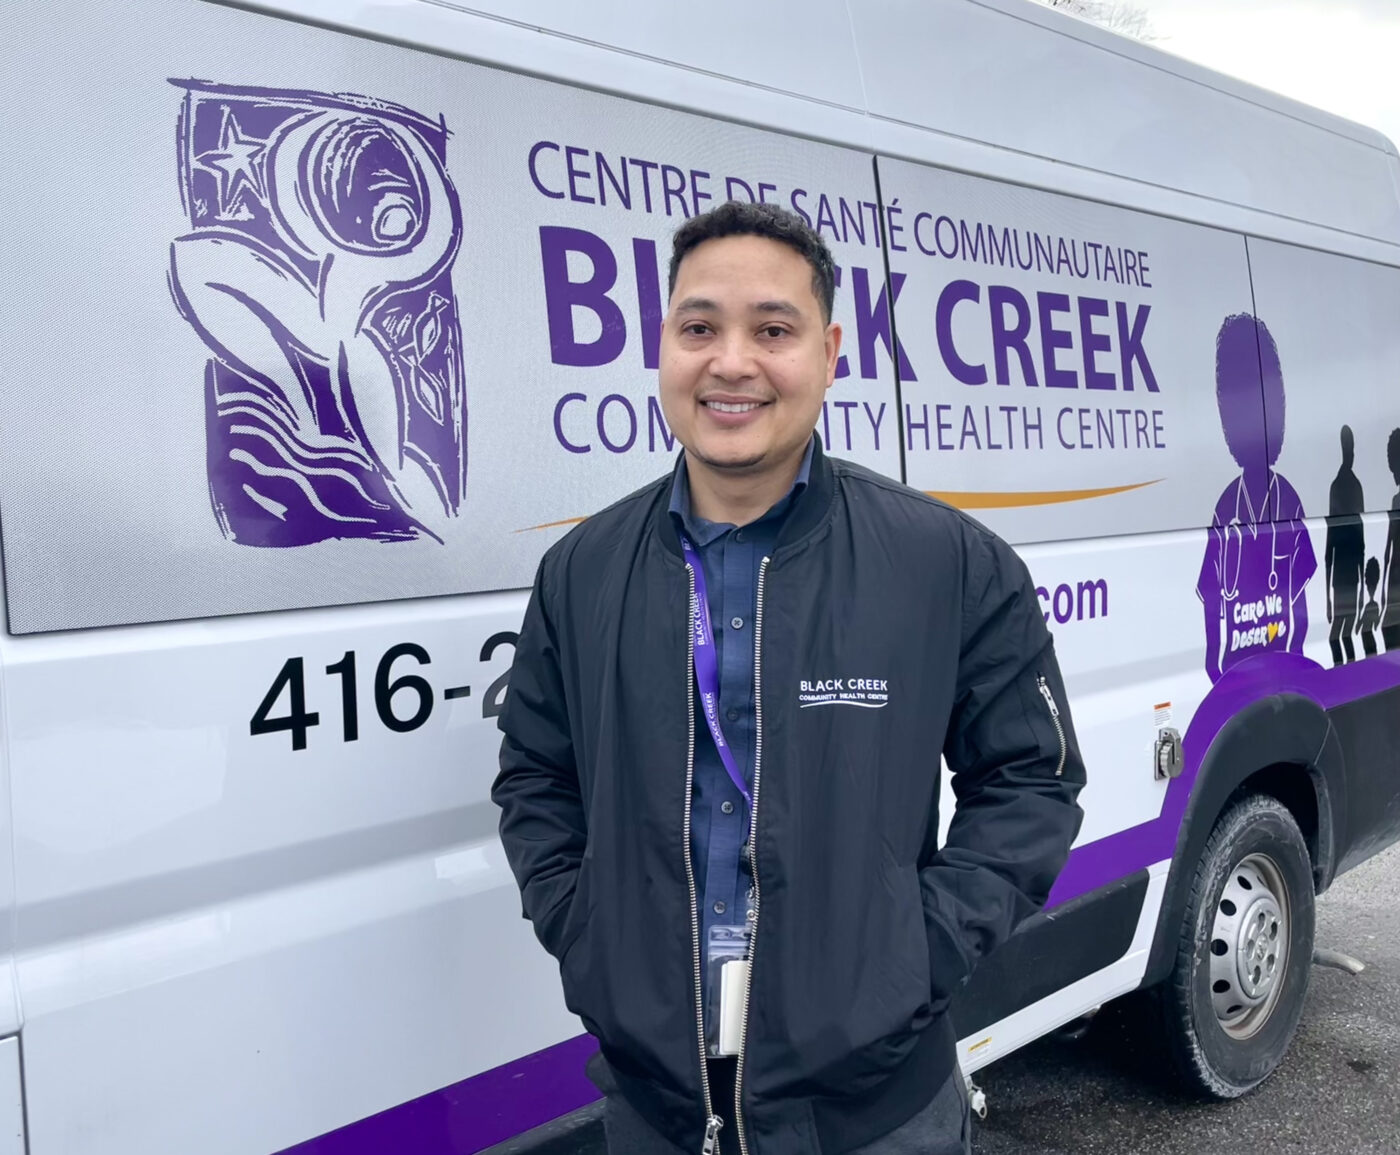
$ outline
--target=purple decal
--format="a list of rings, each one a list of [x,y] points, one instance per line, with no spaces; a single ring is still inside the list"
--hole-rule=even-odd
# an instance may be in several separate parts
[[[1169,783],[1159,817],[1075,849],[1053,887],[1047,907],[1057,906],[1174,855],[1181,824],[1204,758],[1221,729],[1239,712],[1255,702],[1281,693],[1305,696],[1328,710],[1400,687],[1400,653],[1382,655],[1374,660],[1327,669],[1300,655],[1276,652],[1234,666],[1217,681],[1194,715],[1183,740],[1184,772]]]
[[[897,309],[898,298],[906,280],[906,274],[895,272],[890,274],[888,291],[877,274],[878,292],[872,300],[870,271],[861,267],[852,267],[852,290],[862,378],[874,380],[878,375],[876,360],[876,342],[880,341],[887,353],[895,352],[901,382],[916,382],[918,378],[901,343],[896,343],[892,335],[891,308]]]
[[[621,355],[626,345],[626,323],[620,308],[609,295],[617,281],[618,269],[616,258],[605,240],[587,231],[559,226],[540,226],[541,258],[552,360],[554,364],[573,367],[595,367],[609,364]],[[590,341],[580,341],[575,334],[574,315],[576,309],[592,311],[601,327],[598,336]],[[582,254],[588,258],[591,268],[587,281],[572,280],[569,272],[569,253]]]
[[[177,131],[179,188],[191,230],[171,245],[169,281],[175,305],[210,350],[204,378],[208,482],[215,516],[225,537],[242,544],[285,548],[341,537],[396,541],[439,536],[433,528],[459,512],[466,481],[466,425],[461,336],[451,274],[462,231],[460,204],[445,168],[446,127],[409,109],[356,96],[171,80],[186,92]]]
[[[583,1035],[381,1112],[283,1151],[279,1155],[385,1155],[390,1152],[417,1155],[472,1155],[595,1101],[600,1095],[584,1073],[585,1063],[598,1047],[592,1036]]]
[[[1207,646],[1205,667],[1213,683],[1239,661],[1267,652],[1301,653],[1307,632],[1306,584],[1318,568],[1300,500],[1290,483],[1273,468],[1281,452],[1284,433],[1284,392],[1281,366],[1275,342],[1264,324],[1245,313],[1226,318],[1217,340],[1217,399],[1226,442],[1242,473],[1223,493],[1216,506],[1197,588],[1204,610]]]
[[[935,325],[940,352],[945,365],[956,380],[968,385],[978,385],[987,383],[988,375],[985,365],[974,365],[965,361],[956,350],[953,335],[953,311],[957,304],[964,301],[976,303],[981,300],[981,287],[976,283],[968,280],[956,279],[948,283],[940,294],[935,313]]]

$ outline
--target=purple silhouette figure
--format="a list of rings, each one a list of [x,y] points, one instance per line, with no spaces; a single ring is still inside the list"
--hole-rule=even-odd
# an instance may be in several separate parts
[[[1217,401],[1226,442],[1242,473],[1223,493],[1217,503],[1197,587],[1203,605],[1207,646],[1205,668],[1213,683],[1236,663],[1263,653],[1286,650],[1301,655],[1307,631],[1306,584],[1318,568],[1300,499],[1289,482],[1274,469],[1284,441],[1285,396],[1278,350],[1267,327],[1251,315],[1239,314],[1226,318],[1217,337],[1216,364]]]
[[[466,480],[466,415],[462,376],[462,342],[450,272],[462,238],[460,205],[445,168],[446,126],[405,108],[360,97],[171,80],[186,91],[178,131],[178,182],[191,230],[171,244],[170,287],[176,306],[210,350],[205,373],[207,468],[213,510],[225,536],[242,544],[287,548],[340,537],[396,541],[437,535],[432,528],[459,511]]]

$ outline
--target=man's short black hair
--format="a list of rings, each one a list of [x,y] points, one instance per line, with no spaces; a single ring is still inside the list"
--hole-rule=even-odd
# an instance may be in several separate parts
[[[685,256],[705,241],[740,235],[750,235],[768,238],[792,248],[808,262],[812,269],[812,289],[821,306],[824,320],[829,323],[832,315],[835,292],[835,264],[823,239],[798,214],[774,204],[731,201],[688,220],[675,232],[669,270],[668,297],[673,294],[680,266]]]

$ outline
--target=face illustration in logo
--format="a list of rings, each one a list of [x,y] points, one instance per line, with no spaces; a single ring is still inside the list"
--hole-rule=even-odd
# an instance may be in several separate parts
[[[1246,313],[1227,317],[1217,337],[1216,364],[1217,399],[1225,440],[1242,473],[1225,490],[1217,503],[1196,590],[1203,604],[1207,645],[1205,668],[1214,683],[1232,666],[1250,657],[1277,650],[1301,653],[1307,632],[1306,584],[1318,567],[1297,492],[1274,467],[1282,450],[1285,425],[1285,398],[1281,363],[1274,339],[1264,324]]]
[[[215,515],[226,537],[243,544],[284,548],[344,537],[397,541],[428,537],[461,507],[466,473],[466,415],[462,376],[462,342],[450,272],[461,241],[461,208],[445,169],[446,127],[404,108],[358,98],[285,90],[239,88],[176,80],[186,93],[179,124],[179,186],[191,229],[170,246],[170,287],[177,308],[209,349],[205,381],[208,482]]]

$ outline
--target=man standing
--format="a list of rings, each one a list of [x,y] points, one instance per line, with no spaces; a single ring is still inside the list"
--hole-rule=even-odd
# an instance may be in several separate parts
[[[685,223],[674,237],[659,379],[664,416],[685,450],[673,473],[591,518],[545,555],[522,628],[504,714],[501,771],[494,788],[505,847],[539,940],[559,961],[566,1002],[602,1044],[591,1073],[605,1093],[609,1151],[802,1155],[839,1152],[937,1154],[969,1151],[968,1111],[947,1005],[974,966],[1044,902],[1081,822],[1075,798],[1084,778],[1051,641],[1026,568],[1005,544],[962,514],[883,477],[825,455],[813,432],[840,353],[841,329],[831,321],[835,269],[823,241],[796,216],[772,205],[727,204]],[[938,844],[939,752],[953,770],[957,809],[944,846]]]

